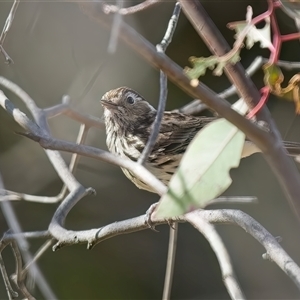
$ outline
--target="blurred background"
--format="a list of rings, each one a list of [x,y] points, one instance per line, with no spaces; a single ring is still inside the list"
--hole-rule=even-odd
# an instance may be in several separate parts
[[[34,99],[39,107],[44,108],[60,103],[63,95],[70,95],[73,107],[81,112],[101,117],[103,112],[99,102],[103,94],[110,89],[125,85],[137,90],[156,107],[159,95],[159,72],[150,66],[127,46],[120,42],[114,55],[106,54],[110,33],[81,12],[77,3],[57,1],[41,1],[33,2],[21,1],[12,26],[5,40],[4,47],[15,63],[10,65],[5,64],[4,58],[0,55],[0,74],[18,84]],[[158,299],[162,297],[169,230],[168,226],[159,226],[158,233],[148,230],[106,240],[90,251],[86,251],[86,245],[67,247],[55,252],[49,251],[39,260],[39,265],[50,285],[59,299]],[[100,227],[106,224],[143,214],[153,202],[158,201],[158,196],[138,189],[125,177],[119,168],[96,160],[82,158],[75,176],[84,186],[96,188],[97,196],[83,198],[69,214],[66,224],[67,229],[81,230]],[[275,236],[282,236],[282,246],[296,262],[300,264],[300,251],[299,224],[290,208],[276,179],[262,155],[257,154],[242,161],[239,168],[232,171],[233,183],[225,195],[257,196],[260,203],[249,205],[223,205],[209,208],[238,208],[251,215]],[[19,128],[4,110],[0,109],[0,169],[6,189],[29,194],[56,196],[63,185],[38,144],[14,134]],[[295,285],[274,263],[261,259],[265,249],[240,228],[225,225],[216,227],[228,248],[238,279],[248,299],[299,299],[299,293]],[[190,224],[180,224],[172,299],[230,299],[223,285],[219,266],[215,256],[205,239]],[[245,19],[247,5],[252,5],[255,16],[267,9],[266,1],[202,1],[204,6],[231,46],[234,41],[234,33],[226,28],[226,23]],[[173,1],[164,1],[142,12],[123,18],[153,44],[160,43],[175,5]],[[167,54],[182,67],[188,65],[189,56],[210,56],[209,52],[183,14],[181,14],[178,26]],[[23,202],[14,202],[13,205],[24,231],[46,230],[58,205]],[[294,105],[271,96],[268,106],[285,140],[299,141],[300,118],[295,116]],[[64,116],[49,120],[53,136],[74,142],[80,125]],[[167,110],[180,107],[193,100],[170,82]],[[299,40],[282,44],[281,60],[300,61],[300,45]],[[216,92],[221,92],[230,85],[225,76],[213,77],[210,71],[201,80]],[[246,68],[258,54],[268,58],[269,52],[256,45],[250,50],[242,49],[242,63]],[[106,149],[104,131],[92,129],[86,143],[96,147]],[[295,32],[294,22],[278,9],[277,14],[282,33]],[[0,27],[2,30],[13,1],[0,1]],[[10,250],[5,250],[3,255],[9,273],[14,272],[14,261]],[[21,101],[4,89],[7,96],[17,107],[28,113]],[[259,88],[263,86],[263,72],[257,72],[253,79]],[[4,284],[0,279],[0,299],[7,299]],[[0,213],[0,228],[3,233],[9,228]],[[36,251],[43,241],[31,241],[31,252]],[[43,298],[37,289],[33,294],[39,299]],[[285,72],[287,80],[296,72]],[[70,161],[70,154],[61,153],[66,160]],[[126,7],[138,2],[126,1]]]

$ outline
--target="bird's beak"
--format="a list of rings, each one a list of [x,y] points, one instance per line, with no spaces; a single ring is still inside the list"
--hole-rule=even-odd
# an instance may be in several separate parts
[[[114,102],[113,102],[109,100],[103,99],[100,100],[100,101],[102,105],[103,106],[108,109],[118,109],[117,103],[116,105]]]

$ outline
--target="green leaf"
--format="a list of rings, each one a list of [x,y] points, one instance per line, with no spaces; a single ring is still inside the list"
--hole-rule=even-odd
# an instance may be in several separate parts
[[[231,168],[238,167],[244,143],[245,135],[233,125],[225,119],[219,119],[209,124],[199,132],[189,146],[181,161],[177,171],[171,179],[168,192],[162,197],[155,212],[155,216],[167,218],[181,215],[195,209],[203,207],[211,200],[217,197],[229,187],[232,181],[229,172]]]
[[[218,62],[218,57],[214,56],[206,57],[208,58],[202,57],[198,58],[193,56],[189,58],[189,60],[193,66],[193,68],[190,68],[186,67],[185,70],[186,74],[192,79],[195,79],[200,77],[201,76],[205,75],[206,71],[207,68],[212,69],[214,69],[215,66]]]
[[[237,50],[223,56],[224,57],[212,56],[206,58],[204,57],[190,57],[189,60],[193,66],[194,67],[190,68],[186,67],[184,70],[187,76],[191,79],[196,79],[200,77],[201,76],[205,75],[206,71],[208,68],[212,70],[214,69],[213,74],[217,76],[221,76],[223,74],[223,70],[225,66],[229,63],[233,64],[233,65],[240,61],[240,52],[241,51]]]

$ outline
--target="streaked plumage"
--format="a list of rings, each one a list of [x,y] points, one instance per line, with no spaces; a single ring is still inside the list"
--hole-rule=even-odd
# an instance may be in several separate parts
[[[127,87],[121,87],[108,92],[102,97],[101,102],[104,108],[104,117],[106,126],[107,140],[106,140],[108,148],[112,153],[137,161],[141,154],[148,140],[157,111],[140,95],[135,91]],[[164,112],[159,135],[155,145],[145,165],[145,167],[155,175],[159,179],[167,185],[179,164],[181,158],[189,144],[196,134],[200,130],[207,124],[216,119],[215,117],[196,117],[174,112]],[[136,177],[129,171],[122,168],[125,175],[138,187],[153,192],[146,184]],[[246,141],[242,156],[245,157],[260,151],[253,143]],[[299,152],[299,144],[293,143],[291,146]]]

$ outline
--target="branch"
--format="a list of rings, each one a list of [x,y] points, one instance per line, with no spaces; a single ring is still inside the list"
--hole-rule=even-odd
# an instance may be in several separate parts
[[[8,64],[13,63],[13,61],[11,58],[4,49],[3,46],[4,41],[9,30],[10,29],[14,19],[15,14],[17,10],[20,0],[14,0],[14,2],[9,13],[2,31],[0,37],[0,53],[1,51],[5,58],[5,59]]]
[[[93,158],[107,162],[127,169],[134,173],[138,177],[142,179],[145,183],[153,188],[157,194],[162,195],[167,191],[166,186],[160,181],[150,172],[147,169],[136,162],[115,155],[109,152],[93,147],[85,145],[78,145],[74,143],[57,139],[56,139],[39,134],[35,134],[25,133],[24,136],[29,138],[36,142],[38,142],[43,148],[48,149],[63,151],[73,153],[77,153],[83,156]]]
[[[158,108],[157,113],[149,138],[145,147],[138,161],[140,164],[144,164],[148,158],[156,142],[160,129],[162,119],[164,114],[167,97],[167,77],[162,70],[160,73],[160,94]],[[181,9],[179,3],[176,3],[172,16],[170,20],[165,34],[160,44],[156,47],[158,53],[164,53],[171,42],[174,33],[176,28],[180,13]]]
[[[50,136],[46,115],[43,110],[38,107],[37,106],[32,98],[23,90],[19,86],[8,80],[0,76],[0,85],[2,85],[17,95],[26,105],[32,114],[36,122],[37,123],[32,122],[28,117],[13,105],[13,103],[8,100],[0,89],[0,104],[8,113],[12,115],[16,122],[22,127],[28,131],[34,134],[39,134],[45,136]],[[69,170],[65,162],[58,151],[51,151],[45,150],[47,155],[58,175],[64,183],[68,188],[70,190],[77,188],[80,184]]]
[[[0,251],[0,268],[6,290],[7,291],[8,299],[11,300],[14,298],[18,297],[18,293],[15,291],[14,291],[12,287],[8,276],[6,270],[4,262]]]
[[[12,241],[10,244],[15,258],[16,264],[16,270],[15,274],[12,278],[19,289],[22,293],[25,298],[29,300],[35,300],[35,299],[30,293],[27,289],[27,288],[24,281],[25,281],[25,276],[23,276],[22,271],[22,257],[16,241]]]
[[[113,18],[114,19],[110,37],[107,49],[107,52],[110,54],[114,54],[116,50],[117,46],[119,31],[120,25],[122,21],[122,16],[123,15],[119,14],[119,10],[122,9],[123,4],[123,0],[117,0],[117,9],[116,13]]]
[[[196,211],[195,214],[199,214],[207,220],[212,223],[219,224],[230,224],[237,225],[253,236],[266,250],[269,257],[275,263],[291,278],[300,291],[300,269],[290,256],[285,252],[275,238],[259,223],[250,216],[241,211],[237,210],[207,210],[205,211]]]
[[[178,229],[178,225],[177,223],[173,223],[170,227],[169,232],[170,232],[169,237],[168,252],[166,270],[164,284],[162,300],[167,300],[171,299],[171,293],[172,285],[174,270],[175,262],[175,258],[177,246]]]
[[[62,103],[54,106],[53,107],[45,108],[44,111],[46,118],[52,118],[62,114],[67,116],[81,123],[86,125],[88,127],[93,127],[101,129],[105,129],[105,125],[103,121],[102,121],[98,118],[94,116],[88,115],[83,114],[73,109],[70,105],[70,100],[69,96],[65,95],[62,100]]]
[[[232,299],[246,299],[240,287],[237,279],[233,269],[231,260],[226,248],[221,238],[213,226],[204,218],[199,214],[194,213],[190,213],[185,215],[184,219],[190,223],[200,232],[201,232],[210,244],[217,257],[221,270],[222,274],[222,278],[224,283],[231,298]]]
[[[4,216],[8,225],[12,232],[16,235],[15,239],[16,243],[10,245],[13,247],[19,247],[21,250],[13,250],[16,251],[21,252],[25,262],[32,267],[26,271],[21,270],[22,276],[20,274],[20,278],[22,278],[22,282],[21,287],[18,283],[18,286],[25,296],[27,290],[23,292],[22,287],[23,287],[27,272],[29,271],[31,277],[36,279],[37,285],[44,297],[48,299],[54,299],[56,298],[54,294],[38,266],[35,262],[37,258],[33,258],[29,250],[29,245],[25,237],[20,234],[22,230],[12,206],[10,202],[3,201],[5,202],[0,202],[1,209]],[[3,182],[0,173],[0,197],[1,195],[1,190],[4,190]],[[0,246],[0,255],[4,248]],[[22,269],[21,266],[17,266],[17,270]],[[3,274],[4,281],[7,280]],[[20,260],[16,260],[17,265]]]
[[[151,220],[154,226],[165,224],[169,221],[176,222],[183,222],[187,221],[192,223],[197,229],[201,228],[201,221],[197,221],[198,217],[214,224],[226,224],[237,225],[253,236],[266,250],[270,259],[280,267],[293,281],[300,290],[300,268],[284,250],[274,237],[259,223],[253,219],[253,218],[239,210],[223,209],[217,210],[197,210],[180,217],[169,220],[152,218]],[[80,243],[87,243],[88,249],[105,240],[122,234],[126,234],[147,229],[149,228],[145,221],[148,215],[142,215],[134,218],[112,223],[97,229],[78,231],[65,230],[66,232],[62,234],[62,240],[52,248],[56,250],[63,246],[68,246]],[[24,233],[29,238],[34,238],[39,237],[31,233]],[[13,238],[13,234],[8,237]],[[45,237],[48,237],[44,231]]]
[[[154,4],[158,3],[161,0],[145,0],[145,1],[136,5],[129,7],[125,8],[121,8],[115,5],[109,5],[105,3],[101,4],[103,5],[103,10],[106,14],[115,13],[122,15],[135,14],[133,13],[139,12],[146,9]]]

